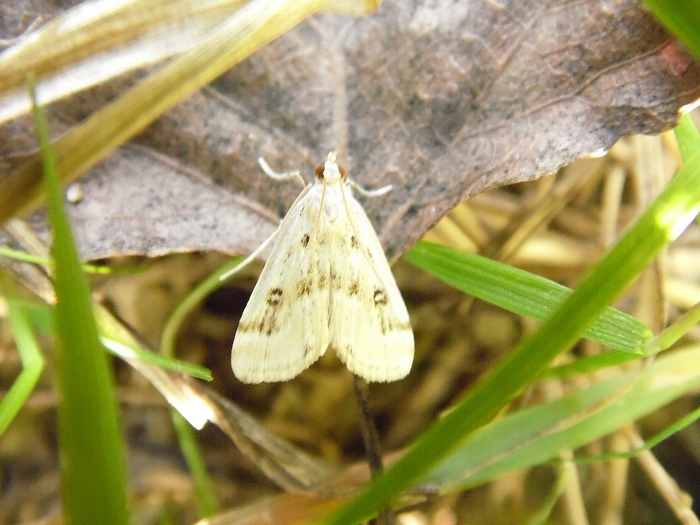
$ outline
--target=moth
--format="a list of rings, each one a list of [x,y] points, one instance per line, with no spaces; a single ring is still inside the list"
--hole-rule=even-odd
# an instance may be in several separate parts
[[[379,240],[363,208],[353,195],[351,184],[360,191],[364,191],[346,178],[345,172],[336,162],[336,152],[330,152],[323,166],[316,168],[316,181],[301,192],[281,223],[274,246],[240,320],[233,344],[231,361],[234,374],[245,383],[275,382],[291,379],[313,364],[330,346],[351,372],[369,381],[386,382],[401,379],[409,373],[414,356],[414,339],[407,310]],[[277,175],[261,160],[261,165],[269,175],[278,178],[300,174]],[[367,194],[382,194],[392,188],[387,187]]]

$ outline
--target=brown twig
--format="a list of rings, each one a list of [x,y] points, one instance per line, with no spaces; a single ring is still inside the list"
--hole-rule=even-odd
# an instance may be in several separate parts
[[[371,477],[375,478],[383,472],[383,465],[381,455],[381,450],[376,427],[374,417],[369,405],[369,399],[368,384],[366,380],[358,376],[354,376],[354,389],[360,413],[360,426],[370,470]],[[377,525],[394,525],[395,521],[395,513],[390,507],[379,510],[376,520]]]

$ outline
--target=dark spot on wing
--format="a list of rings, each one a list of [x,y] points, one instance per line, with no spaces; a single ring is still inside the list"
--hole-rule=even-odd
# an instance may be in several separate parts
[[[351,248],[353,249],[357,249],[359,248],[359,244],[355,235],[351,235],[350,242]]]
[[[352,296],[356,296],[359,292],[360,286],[359,288],[359,283],[357,280],[353,280],[350,284],[348,291],[349,295]]]
[[[310,235],[305,233],[302,238],[301,241],[301,245],[304,247],[308,246],[310,239]]]
[[[267,299],[266,300],[267,304],[273,307],[277,306],[281,303],[283,291],[279,288],[273,288],[268,291]]]
[[[380,314],[379,316],[380,326],[380,332],[385,335],[387,334],[387,333],[390,329],[390,323],[386,318],[384,315]]]
[[[301,296],[307,295],[311,292],[312,284],[310,279],[301,279],[297,285],[297,293],[298,297],[303,297]]]
[[[384,290],[377,288],[374,292],[374,297],[373,297],[375,305],[380,305],[382,306],[387,304],[388,300],[388,299]]]
[[[393,317],[389,315],[385,315],[387,312],[387,310],[380,310],[378,314],[380,329],[381,333],[385,335],[391,332],[403,332],[412,330],[410,322],[399,322]]]
[[[278,330],[277,326],[276,317],[272,316],[268,316],[270,317],[263,318],[258,325],[258,329],[260,333],[263,333],[269,336],[274,332]]]
[[[269,336],[278,331],[280,327],[278,326],[276,318],[274,315],[268,315],[255,322],[245,323],[240,323],[238,327],[238,331],[243,333],[250,332],[264,334]]]
[[[329,276],[331,284],[333,290],[340,290],[342,285],[338,274],[333,266],[332,265],[329,271]]]

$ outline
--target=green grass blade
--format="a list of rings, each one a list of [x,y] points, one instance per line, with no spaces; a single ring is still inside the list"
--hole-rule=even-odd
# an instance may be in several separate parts
[[[584,357],[576,360],[570,363],[549,368],[539,377],[543,379],[555,377],[561,379],[563,379],[582,374],[591,373],[602,369],[620,365],[627,362],[642,358],[634,354],[614,350],[603,352],[604,353]]]
[[[700,304],[696,304],[686,312],[672,324],[648,342],[647,347],[647,354],[656,353],[669,348],[685,335],[691,329],[700,322]]]
[[[161,353],[165,356],[174,356],[174,352],[177,333],[183,321],[186,317],[204,298],[223,285],[222,276],[231,274],[232,270],[236,270],[244,259],[241,257],[236,257],[223,265],[209,276],[206,280],[199,284],[178,306],[168,320],[165,325],[161,339]]]
[[[0,245],[0,256],[4,256],[18,260],[44,266],[51,266],[54,264],[52,260],[42,257],[33,255],[15,250]],[[82,266],[83,270],[90,273],[103,274],[110,274],[115,272],[107,267],[86,264]]]
[[[700,418],[700,408],[697,408],[662,431],[647,439],[642,447],[626,452],[614,452],[593,456],[576,456],[575,461],[581,463],[589,463],[607,461],[614,459],[630,459],[638,455],[642,452],[651,449],[666,439],[694,423]],[[694,365],[700,357],[697,356]]]
[[[689,160],[692,156],[700,150],[700,135],[691,118],[689,115],[682,115],[674,131],[682,159],[685,161]]]
[[[164,369],[188,375],[211,382],[213,378],[211,371],[205,367],[197,364],[173,358],[168,358],[149,350],[137,346],[133,339],[128,343],[123,342],[123,333],[116,332],[108,326],[99,326],[100,334],[100,340],[105,348],[112,354],[123,359],[135,359],[154,364]],[[27,313],[31,325],[34,329],[46,334],[51,334],[55,333],[54,313],[53,308],[46,304],[22,299],[13,299],[11,304]],[[109,336],[104,334],[111,332]]]
[[[54,313],[52,307],[43,302],[32,300],[27,300],[23,298],[17,298],[13,297],[11,301],[26,312],[31,327],[33,331],[51,335],[55,333]]]
[[[538,320],[544,320],[572,294],[571,290],[559,284],[539,276],[478,255],[465,253],[446,247],[421,241],[404,256],[406,260],[464,292],[518,314]],[[641,354],[645,343],[653,336],[648,327],[633,317],[608,306],[598,319],[584,331],[583,336],[619,350]]]
[[[544,372],[542,377],[553,377],[564,378],[579,374],[588,373],[601,369],[619,365],[640,357],[631,354],[614,350],[578,359],[571,363],[550,368]],[[696,304],[672,324],[656,336],[647,341],[643,350],[643,357],[668,349],[700,321],[700,304]]]
[[[700,57],[700,6],[697,0],[645,0],[646,4],[657,18],[698,57]]]
[[[189,469],[192,475],[196,491],[196,498],[198,510],[201,517],[210,517],[215,515],[218,511],[218,503],[214,494],[213,485],[193,428],[181,414],[176,409],[171,409],[171,415],[177,434],[180,447]]]
[[[8,299],[9,311],[9,324],[19,353],[23,368],[0,404],[0,436],[2,435],[21,408],[36,384],[42,372],[44,365],[44,360],[31,328],[27,311],[16,301]]]
[[[560,464],[557,475],[557,479],[545,500],[536,513],[527,520],[527,525],[540,525],[549,523],[549,518],[556,505],[560,500],[562,495],[566,492],[568,483],[571,476],[575,475],[575,471],[572,467],[573,463],[568,461]]]
[[[371,482],[368,488],[344,507],[326,519],[326,523],[343,524],[357,523],[373,515],[378,509],[389,505],[393,498],[450,453],[475,430],[487,423],[519,392],[537,377],[554,357],[571,347],[581,334],[653,259],[659,251],[680,234],[700,210],[700,154],[696,154],[683,166],[654,203],[580,285],[542,325],[538,331],[520,345],[494,369],[483,377],[454,409],[424,433],[409,452],[382,475]]]
[[[106,349],[112,354],[124,359],[131,359],[135,358],[145,362],[152,363],[162,368],[176,372],[185,374],[208,381],[213,379],[211,371],[203,366],[173,358],[165,357],[161,355],[145,349],[127,345],[117,340],[101,336],[100,340]]]
[[[126,481],[122,442],[119,428],[111,375],[106,355],[98,338],[97,327],[93,316],[89,288],[83,273],[63,203],[53,158],[50,150],[47,126],[40,109],[34,105],[33,110],[41,145],[45,174],[48,214],[53,231],[52,253],[55,263],[57,372],[60,398],[58,417],[64,520],[74,525],[125,525],[129,523],[127,508]]]
[[[177,411],[171,410],[172,417],[182,452],[192,474],[196,490],[198,508],[201,515],[205,517],[214,515],[218,510],[218,505],[213,493],[211,480],[193,429]],[[236,257],[219,268],[193,290],[177,307],[166,323],[161,339],[161,355],[170,358],[175,354],[175,345],[177,333],[184,319],[203,299],[215,290],[222,286],[222,277],[231,274],[232,270],[237,270],[242,261],[248,261],[241,257]]]
[[[696,346],[658,359],[641,372],[631,371],[602,381],[553,401],[510,414],[476,431],[452,454],[432,470],[421,482],[431,486],[438,486],[441,491],[460,490],[490,481],[506,473],[554,460],[564,451],[576,449],[642,417],[700,387],[700,347]],[[688,423],[687,417],[674,426],[675,431]],[[588,463],[597,458],[582,458]],[[597,457],[600,462],[608,457]],[[665,432],[662,437],[667,437],[669,433]]]

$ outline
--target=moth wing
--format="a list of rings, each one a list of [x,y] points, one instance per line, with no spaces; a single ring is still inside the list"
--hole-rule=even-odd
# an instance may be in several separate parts
[[[362,207],[348,191],[345,197],[348,212],[342,211],[347,221],[340,221],[335,233],[343,239],[337,243],[347,248],[328,251],[331,278],[330,343],[349,370],[369,381],[383,382],[401,379],[409,373],[414,356],[414,339],[407,310],[383,250],[372,225]]]
[[[328,264],[324,259],[318,245],[312,240],[315,234],[312,230],[320,208],[320,196],[316,187],[306,188],[284,218],[271,253],[242,315],[233,343],[231,361],[234,374],[245,383],[284,381],[293,378],[314,363],[325,351],[329,345],[328,316],[329,293],[326,279],[321,279],[322,274],[327,276]]]

